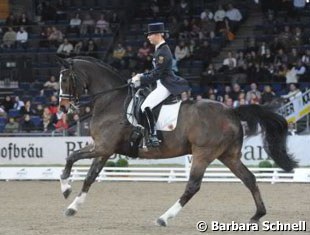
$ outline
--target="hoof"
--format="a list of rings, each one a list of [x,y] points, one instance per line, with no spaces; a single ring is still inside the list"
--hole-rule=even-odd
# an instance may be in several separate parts
[[[158,225],[164,227],[168,226],[167,225],[167,224],[163,219],[159,218],[159,220],[158,218],[156,222],[157,224]]]
[[[73,216],[78,212],[76,210],[69,208],[65,211],[65,215],[68,216],[66,217]]]
[[[71,193],[72,191],[71,187],[69,188],[63,192],[63,195],[65,199],[67,199]]]

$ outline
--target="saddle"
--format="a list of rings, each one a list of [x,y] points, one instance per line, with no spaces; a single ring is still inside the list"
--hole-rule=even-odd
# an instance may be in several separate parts
[[[131,100],[128,106],[126,114],[128,120],[134,127],[130,137],[130,146],[132,151],[131,157],[137,157],[138,149],[145,146],[145,138],[149,134],[147,131],[147,125],[146,120],[141,110],[141,106],[148,95],[152,92],[152,88],[150,86],[146,87],[140,88],[136,90],[131,86],[131,97],[130,95]],[[155,118],[155,122],[157,122],[163,105],[173,105],[181,102],[181,96],[176,96],[171,95],[152,110]]]
[[[143,103],[146,98],[152,91],[151,87],[143,87],[145,88],[140,88],[137,90],[132,98],[133,100],[132,111],[126,114],[129,115],[133,115],[133,117],[137,120],[138,124],[144,126],[145,128],[143,121],[143,115],[141,109],[141,107]],[[159,114],[162,105],[166,105],[175,104],[181,100],[181,99],[180,95],[177,96],[171,95],[168,97],[153,109],[154,117],[155,117],[155,121],[157,121]]]

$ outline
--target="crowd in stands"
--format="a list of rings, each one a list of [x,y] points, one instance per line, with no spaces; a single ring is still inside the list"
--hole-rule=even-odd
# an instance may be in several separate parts
[[[244,40],[244,46],[236,51],[229,51],[219,68],[211,61],[218,55],[222,48],[238,36],[238,30],[247,16],[246,4],[239,1],[222,5],[213,3],[196,6],[189,0],[175,0],[169,1],[149,0],[140,3],[133,19],[122,28],[123,22],[117,11],[98,8],[76,9],[68,11],[70,7],[67,1],[37,1],[36,8],[37,21],[23,13],[19,16],[10,14],[0,32],[0,52],[10,53],[12,51],[38,52],[47,51],[62,57],[85,55],[104,59],[128,78],[135,73],[147,71],[152,68],[152,57],[154,49],[146,40],[144,33],[148,22],[156,20],[164,21],[170,31],[167,40],[174,56],[173,68],[176,73],[186,78],[195,77],[198,83],[191,83],[193,89],[187,94],[183,94],[181,99],[210,99],[222,102],[229,106],[234,107],[245,104],[265,104],[271,102],[277,97],[282,96],[288,100],[307,87],[303,83],[309,81],[310,71],[310,42],[309,25],[303,23],[304,13],[306,9],[305,1],[292,1],[292,9],[285,4],[276,6],[267,1],[260,1],[264,15],[264,24],[256,27],[260,35],[252,35]],[[20,83],[20,88],[11,96],[7,96],[0,105],[0,133],[31,132],[65,132],[71,135],[88,134],[89,123],[85,121],[83,128],[70,128],[81,124],[82,117],[90,113],[91,107],[87,106],[78,114],[73,115],[67,114],[57,106],[59,85],[55,78],[56,74],[50,74],[48,80],[41,80],[31,84]],[[118,36],[109,56],[106,60],[107,41],[101,40],[108,35]],[[289,13],[282,16],[281,9]]]

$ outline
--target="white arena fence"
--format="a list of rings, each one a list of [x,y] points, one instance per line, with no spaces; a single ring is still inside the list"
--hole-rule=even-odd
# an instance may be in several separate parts
[[[139,181],[162,182],[186,182],[189,177],[189,167],[178,167],[174,168],[168,167],[105,167],[97,178],[97,181]],[[63,169],[63,167],[0,167],[0,180],[10,181],[11,180],[58,180]],[[293,172],[289,173],[284,172],[282,169],[276,168],[249,168],[251,172],[255,175],[258,182],[279,183],[292,183],[297,182],[310,183],[310,168],[296,168]],[[203,182],[242,182],[227,168],[208,168],[204,175]],[[77,181],[84,180],[89,169],[88,167],[73,167],[70,179],[72,181]]]

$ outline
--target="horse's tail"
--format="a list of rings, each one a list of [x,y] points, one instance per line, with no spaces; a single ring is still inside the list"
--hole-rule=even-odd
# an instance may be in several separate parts
[[[293,155],[287,152],[287,140],[288,128],[287,121],[280,115],[272,111],[267,107],[255,105],[245,105],[234,109],[235,113],[239,116],[240,120],[246,122],[248,126],[247,135],[251,136],[258,133],[258,124],[260,124],[262,131],[264,148],[267,154],[274,160],[277,165],[283,169],[288,172],[294,168],[298,166],[298,162],[294,159]]]

